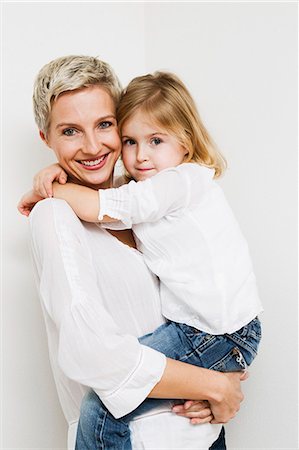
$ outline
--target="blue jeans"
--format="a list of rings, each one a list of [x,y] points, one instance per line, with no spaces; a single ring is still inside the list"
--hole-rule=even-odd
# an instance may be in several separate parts
[[[77,434],[76,445],[76,450],[97,450],[109,448],[116,450],[126,450],[131,447],[130,432],[127,422],[123,422],[121,419],[115,420],[114,418],[105,407],[95,392],[91,390],[86,395],[82,403],[81,411]],[[226,450],[224,427],[223,426],[219,436],[210,448],[210,450]],[[158,401],[153,399],[153,402]]]
[[[184,324],[168,321],[152,333],[138,339],[141,343],[164,353],[167,357],[198,366],[223,372],[245,370],[251,363],[256,355],[261,336],[261,327],[259,319],[256,318],[251,322],[232,334],[216,335],[211,335]],[[115,419],[102,403],[95,393],[91,392],[82,404],[76,443],[76,450],[132,450],[130,435],[129,423],[137,413],[148,411],[152,406],[164,400],[150,399],[144,401],[141,406],[131,413],[119,419]],[[210,450],[225,450],[224,429],[218,439],[212,446]]]

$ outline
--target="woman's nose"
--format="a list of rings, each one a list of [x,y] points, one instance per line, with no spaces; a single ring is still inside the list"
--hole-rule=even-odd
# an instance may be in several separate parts
[[[99,141],[94,134],[90,133],[91,134],[85,135],[84,144],[83,152],[93,155],[97,155],[100,151],[102,147],[102,143],[100,142]]]

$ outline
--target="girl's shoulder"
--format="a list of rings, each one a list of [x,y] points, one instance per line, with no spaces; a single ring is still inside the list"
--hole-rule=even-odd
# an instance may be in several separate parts
[[[213,179],[215,174],[215,172],[214,168],[210,168],[193,162],[188,162],[182,164],[178,166],[177,167],[178,170],[191,175],[189,176],[202,177],[208,179]]]

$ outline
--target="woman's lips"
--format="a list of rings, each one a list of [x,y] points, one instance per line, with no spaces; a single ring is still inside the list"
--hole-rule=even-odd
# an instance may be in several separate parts
[[[105,164],[107,160],[109,153],[106,154],[100,157],[96,158],[80,160],[78,160],[76,162],[81,165],[80,166],[89,171],[97,170],[103,167]]]

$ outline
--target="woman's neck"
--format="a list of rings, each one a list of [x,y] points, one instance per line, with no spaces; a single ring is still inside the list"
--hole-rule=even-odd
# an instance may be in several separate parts
[[[129,246],[129,247],[136,248],[136,244],[133,237],[132,230],[128,229],[124,230],[109,230],[107,229],[108,232],[123,243]],[[113,175],[112,173],[108,180],[103,183],[96,185],[97,184],[92,184],[84,183],[80,180],[76,179],[69,179],[69,181],[71,181],[76,184],[83,185],[91,188],[95,190],[112,188],[113,186]]]
[[[68,180],[69,181],[75,184],[76,184],[88,187],[95,190],[112,188],[113,187],[113,173],[108,180],[104,182],[99,184],[95,184],[84,182],[78,179],[69,177]]]

